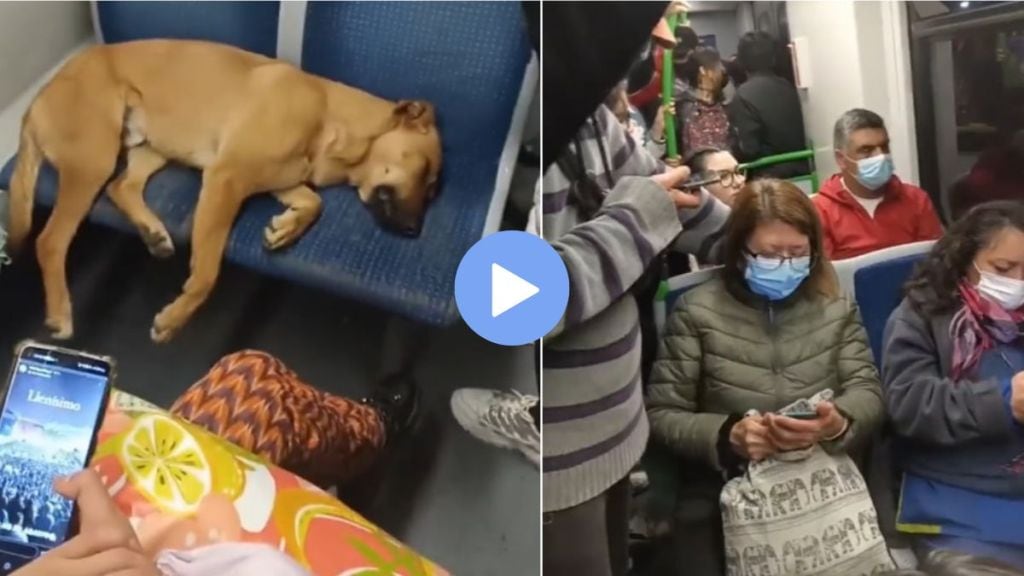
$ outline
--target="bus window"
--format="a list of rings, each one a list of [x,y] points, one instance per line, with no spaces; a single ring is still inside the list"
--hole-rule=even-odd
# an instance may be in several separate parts
[[[948,222],[956,219],[972,207],[986,201],[1021,197],[1024,189],[1024,31],[1024,7],[1017,5],[999,5],[965,10],[942,16],[920,20],[914,24],[917,111],[922,180],[927,189],[937,191],[937,205]]]

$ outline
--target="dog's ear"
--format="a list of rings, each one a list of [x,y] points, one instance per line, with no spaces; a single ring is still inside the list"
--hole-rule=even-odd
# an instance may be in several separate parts
[[[434,126],[436,118],[434,108],[432,104],[423,100],[402,100],[397,103],[394,110],[394,115],[401,123],[407,127],[416,129],[422,133],[426,134],[430,127]]]

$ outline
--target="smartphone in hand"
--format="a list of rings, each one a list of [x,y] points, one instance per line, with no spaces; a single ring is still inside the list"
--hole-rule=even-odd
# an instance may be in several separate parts
[[[717,183],[721,181],[721,177],[718,173],[709,171],[702,171],[694,174],[679,186],[684,192],[695,193],[705,186]]]
[[[97,433],[105,411],[114,375],[114,362],[110,358],[33,342],[27,341],[18,345],[13,364],[4,389],[3,406],[0,412],[0,575],[9,574],[72,536],[75,530],[74,504],[54,491],[52,485],[55,477],[71,475],[87,466],[95,447]]]
[[[817,412],[813,411],[806,412],[800,411],[796,411],[787,413],[780,415],[786,417],[801,420],[813,420],[818,418]]]

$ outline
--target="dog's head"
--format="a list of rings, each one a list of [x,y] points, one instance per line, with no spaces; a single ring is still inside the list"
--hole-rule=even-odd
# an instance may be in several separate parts
[[[360,198],[368,207],[383,227],[414,238],[419,235],[427,205],[436,196],[442,155],[440,137],[436,126],[433,105],[424,101],[400,101],[395,106],[390,129],[374,138],[361,162],[353,171],[352,181],[358,188]]]

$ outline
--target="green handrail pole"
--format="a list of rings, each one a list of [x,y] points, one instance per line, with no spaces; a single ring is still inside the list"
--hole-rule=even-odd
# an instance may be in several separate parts
[[[663,52],[662,91],[662,103],[665,107],[673,102],[674,72],[672,48],[665,48]],[[666,153],[669,163],[679,163],[679,158],[675,119],[665,111],[665,120],[664,136],[666,141]],[[684,24],[686,20],[685,12],[681,15],[673,14],[667,18],[668,25],[673,34],[681,16]]]
[[[814,155],[814,150],[802,150],[765,157],[744,164],[740,167],[747,170],[761,168],[766,166],[784,163],[798,160],[813,159]]]

